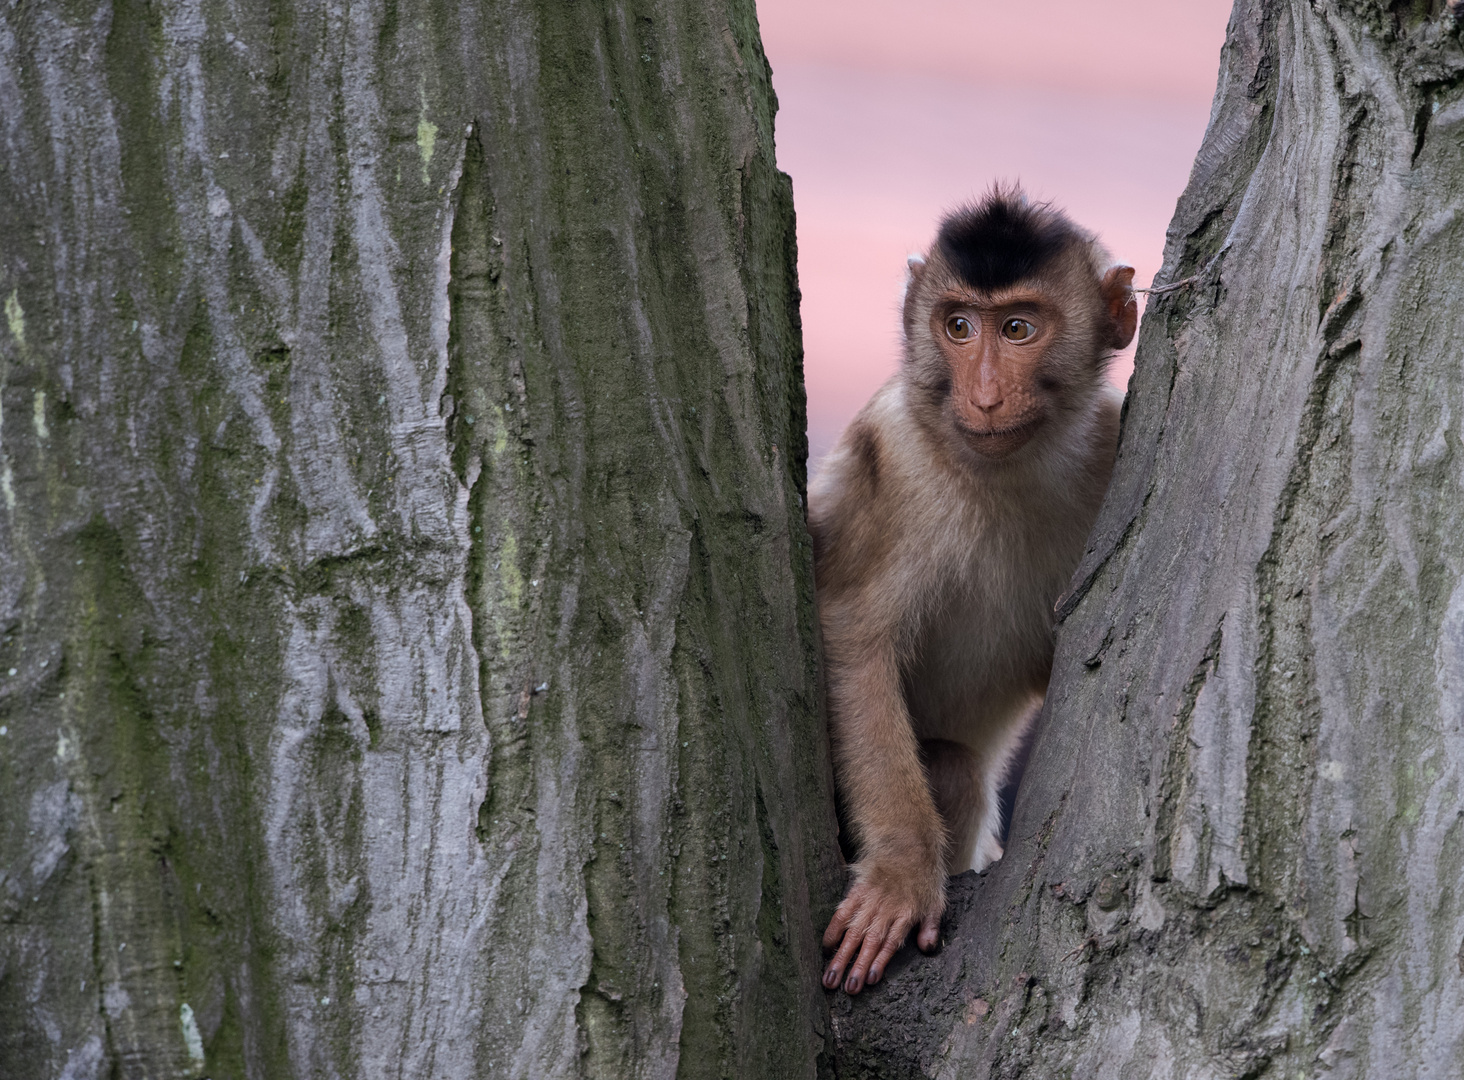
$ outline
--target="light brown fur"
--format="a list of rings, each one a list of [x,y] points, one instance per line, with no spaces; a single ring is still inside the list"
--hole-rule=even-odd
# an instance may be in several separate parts
[[[1090,240],[1068,249],[1035,277],[984,295],[961,282],[934,248],[922,266],[914,262],[905,311],[905,365],[857,415],[809,488],[809,524],[815,543],[818,600],[825,648],[831,730],[841,800],[858,849],[850,892],[828,931],[826,945],[843,944],[824,981],[837,985],[848,962],[856,960],[844,987],[852,993],[878,978],[912,925],[919,925],[921,947],[934,947],[947,874],[983,868],[1001,855],[997,793],[1008,763],[1046,688],[1053,650],[1053,606],[1074,570],[1107,485],[1116,447],[1121,396],[1103,377],[1106,357],[1132,335],[1130,275],[1102,275],[1103,252]],[[1040,314],[1045,339],[1028,351],[986,344],[985,373],[943,333],[950,310],[1007,312],[1009,302]]]

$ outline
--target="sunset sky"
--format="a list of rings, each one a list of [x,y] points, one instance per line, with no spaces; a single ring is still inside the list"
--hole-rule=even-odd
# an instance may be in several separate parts
[[[942,212],[983,192],[994,180],[1019,181],[1032,197],[1056,202],[1137,270],[1137,284],[1147,285],[1160,264],[1165,232],[1207,122],[1230,0],[1050,0],[1037,6],[1006,0],[758,0],[758,14],[780,104],[776,133],[779,165],[792,176],[797,217],[812,466],[829,449],[848,420],[897,366],[898,301],[907,253],[925,249]],[[1132,358],[1124,356],[1114,370],[1115,382],[1126,385]]]

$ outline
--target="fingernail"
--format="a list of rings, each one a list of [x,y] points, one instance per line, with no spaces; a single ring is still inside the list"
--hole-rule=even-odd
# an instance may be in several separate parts
[[[871,985],[878,982],[882,976],[882,969],[875,967],[869,971],[868,981]]]
[[[826,972],[824,976],[823,983],[826,989],[832,990],[839,985],[841,972],[836,968],[831,966]]]
[[[845,992],[849,994],[857,994],[862,987],[862,981],[855,975],[851,974],[845,982],[844,987]]]

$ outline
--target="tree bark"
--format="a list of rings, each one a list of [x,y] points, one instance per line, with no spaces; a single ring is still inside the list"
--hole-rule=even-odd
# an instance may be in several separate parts
[[[1464,431],[1464,59],[1455,15],[1440,4],[1333,0],[1237,0],[1209,129],[1171,227],[1161,282],[1145,317],[1114,480],[1087,554],[1064,604],[1053,679],[1005,858],[983,877],[958,881],[945,951],[934,961],[911,958],[876,991],[836,1005],[839,1077],[1464,1077]]]
[[[801,523],[805,441],[790,183],[773,164],[771,88],[750,2],[260,3],[116,0],[111,5],[11,4],[0,18],[0,291],[7,320],[0,355],[0,1073],[7,1077],[809,1077],[827,1073],[829,1030],[813,925],[830,907],[839,866],[817,689],[809,546]]]

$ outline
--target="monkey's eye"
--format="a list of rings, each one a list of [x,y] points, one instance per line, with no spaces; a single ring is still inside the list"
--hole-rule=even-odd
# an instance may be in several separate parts
[[[1018,318],[1007,319],[1002,328],[1002,334],[1008,341],[1019,342],[1027,340],[1036,334],[1036,327],[1028,321]]]
[[[972,337],[974,330],[969,320],[961,316],[951,316],[946,323],[946,332],[951,339],[957,341],[966,341]]]

